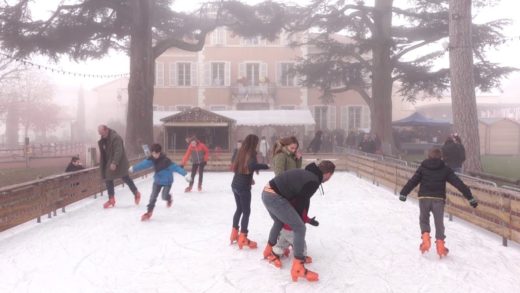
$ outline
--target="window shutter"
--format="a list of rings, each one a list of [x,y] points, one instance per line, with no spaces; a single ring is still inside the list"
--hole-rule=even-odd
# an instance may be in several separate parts
[[[336,107],[334,106],[328,106],[328,107],[327,111],[329,112],[328,119],[328,129],[331,130],[331,131],[336,129]]]
[[[276,83],[281,86],[283,85],[282,78],[282,63],[276,63],[276,74],[275,79],[276,77]]]
[[[362,115],[362,122],[361,124],[362,128],[366,129],[370,129],[371,125],[370,124],[370,112],[369,107],[365,106],[363,106],[361,111],[362,111],[361,117]]]
[[[261,63],[260,66],[260,70],[259,77],[260,79],[265,78],[263,79],[268,78],[267,71],[267,63]]]
[[[204,85],[207,86],[211,86],[212,84],[212,64],[213,63],[208,62],[204,63]]]
[[[164,86],[164,64],[162,63],[156,63],[156,71],[155,82],[156,86],[160,87]]]
[[[230,62],[225,62],[224,75],[225,81],[224,85],[226,86],[230,86]]]
[[[348,106],[342,106],[341,109],[341,128],[347,131],[349,130],[349,123],[348,110],[349,110]]]
[[[199,63],[193,62],[190,63],[191,75],[191,86],[197,86],[198,84],[198,64]]]

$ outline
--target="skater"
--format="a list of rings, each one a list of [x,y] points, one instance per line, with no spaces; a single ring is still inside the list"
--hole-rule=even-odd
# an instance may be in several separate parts
[[[252,249],[257,248],[257,243],[247,238],[249,218],[251,209],[251,186],[253,183],[253,173],[256,171],[270,168],[265,164],[259,164],[256,157],[257,155],[256,151],[259,140],[258,136],[251,134],[245,138],[233,164],[234,177],[231,185],[236,204],[236,210],[233,217],[232,230],[230,238],[231,245],[236,240],[240,249],[246,246]]]
[[[442,153],[443,159],[446,165],[453,169],[457,173],[462,173],[462,166],[465,159],[465,151],[464,147],[461,142],[460,138],[457,134],[453,134],[447,138],[442,148]]]
[[[307,152],[313,151],[311,152],[314,154],[315,154],[319,152],[322,142],[322,137],[323,133],[321,130],[317,130],[319,131],[316,131],[314,138],[312,139],[307,148]]]
[[[304,277],[309,281],[317,281],[319,277],[317,273],[307,270],[304,265],[305,259],[304,248],[306,228],[301,216],[301,211],[308,209],[310,203],[310,199],[319,188],[321,184],[328,181],[332,176],[336,167],[331,161],[323,160],[317,166],[314,162],[308,165],[304,169],[292,169],[275,176],[264,189],[262,193],[262,200],[273,221],[269,236],[268,242],[263,252],[264,258],[268,259],[272,254],[272,249],[277,243],[277,239],[284,224],[288,224],[293,230],[294,236],[293,249],[294,247],[294,258],[291,270],[291,276],[294,282],[300,277]]]
[[[102,178],[105,182],[107,188],[107,192],[109,197],[108,201],[104,203],[103,208],[110,208],[115,206],[115,202],[114,179],[121,178],[128,186],[134,195],[134,201],[137,206],[140,201],[141,195],[133,181],[128,175],[129,162],[126,155],[122,138],[117,132],[109,128],[105,125],[100,125],[98,128],[98,132],[101,138],[98,142],[98,144],[100,151],[100,171]]]
[[[276,142],[273,152],[273,169],[275,176],[280,174],[285,171],[292,169],[301,168],[302,164],[302,155],[299,149],[299,143],[296,137],[292,136],[290,137],[283,138]]]
[[[184,176],[187,181],[191,183],[191,176],[182,168],[174,163],[162,152],[162,148],[160,144],[153,144],[150,149],[151,153],[151,156],[137,164],[129,168],[129,173],[140,171],[149,168],[154,167],[155,171],[152,191],[146,213],[142,215],[141,220],[146,221],[151,218],[158,196],[162,188],[162,199],[166,201],[168,209],[172,204],[172,197],[170,193],[171,187],[174,181],[173,172],[176,172]]]
[[[422,242],[420,245],[420,251],[424,253],[429,250],[431,245],[430,240],[430,212],[433,213],[435,228],[436,247],[439,257],[447,256],[449,250],[445,246],[445,229],[443,220],[444,208],[446,200],[446,182],[448,182],[460,191],[474,209],[478,206],[478,202],[473,196],[471,191],[446,163],[441,159],[442,155],[441,150],[437,148],[432,148],[428,154],[428,158],[423,161],[412,177],[401,190],[399,198],[403,202],[407,200],[407,195],[420,183],[418,194],[420,213],[420,225]]]
[[[73,172],[85,169],[81,164],[81,162],[79,156],[73,156],[70,162],[66,168],[65,172]]]
[[[186,152],[182,160],[182,166],[185,166],[190,157],[192,162],[191,177],[192,179],[188,187],[185,188],[185,192],[191,192],[194,183],[194,179],[198,169],[199,176],[198,179],[198,191],[202,191],[202,187],[204,168],[206,165],[209,158],[209,151],[205,144],[204,144],[196,138],[192,136],[190,143]]]
[[[291,227],[285,223],[278,237],[277,243],[272,248],[272,253],[268,255],[269,251],[266,252],[265,258],[277,268],[281,268],[282,264],[280,259],[282,255],[287,257],[290,252],[290,247],[293,246],[294,240],[294,234]],[[304,223],[307,223],[313,226],[319,226],[319,222],[314,218],[316,217],[309,218],[307,214],[308,210],[304,209],[301,214],[301,217]],[[303,249],[303,254],[305,258],[304,264],[312,263],[312,257],[307,255],[307,248],[306,243],[304,240]]]

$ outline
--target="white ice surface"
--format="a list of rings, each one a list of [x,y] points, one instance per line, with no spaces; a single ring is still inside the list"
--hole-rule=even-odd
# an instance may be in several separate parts
[[[228,244],[235,204],[230,188],[232,173],[205,173],[204,192],[182,193],[186,183],[177,175],[173,189],[174,203],[172,208],[166,209],[164,201],[159,201],[150,222],[141,222],[140,217],[145,211],[152,183],[152,178],[136,181],[143,195],[141,206],[135,206],[128,188],[116,188],[116,208],[105,210],[101,207],[106,197],[81,201],[57,216],[40,224],[30,223],[0,233],[0,292],[274,292],[520,292],[520,246],[510,243],[510,247],[503,247],[499,237],[455,218],[453,222],[446,221],[446,242],[451,252],[446,259],[439,260],[434,249],[422,256],[418,249],[420,238],[417,201],[411,200],[402,204],[393,193],[375,186],[348,173],[338,172],[324,185],[325,195],[318,193],[313,197],[309,214],[321,222],[319,227],[307,226],[308,253],[315,261],[306,267],[320,273],[320,281],[312,284],[304,280],[294,283],[290,277],[290,259],[283,260],[283,269],[277,269],[262,260],[261,254],[266,242],[271,221],[260,199],[260,190],[273,175],[270,171],[254,177],[257,183],[253,188],[252,212],[250,222],[250,238],[258,242],[259,248],[255,250],[242,250]]]

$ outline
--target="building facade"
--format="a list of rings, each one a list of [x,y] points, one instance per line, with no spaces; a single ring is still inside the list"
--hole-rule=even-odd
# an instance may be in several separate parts
[[[298,58],[306,56],[310,50],[307,46],[291,47],[291,36],[282,33],[278,39],[270,42],[260,38],[240,38],[224,28],[219,28],[208,35],[204,49],[199,52],[188,52],[173,48],[167,51],[156,60],[154,110],[163,111],[182,111],[196,106],[210,111],[221,110],[274,110],[309,109],[317,124],[307,131],[340,129],[346,131],[360,129],[368,130],[370,126],[370,115],[368,106],[356,92],[352,91],[338,94],[333,104],[325,104],[320,98],[320,90],[299,86],[298,77],[292,72]],[[297,37],[306,38],[306,34]]]

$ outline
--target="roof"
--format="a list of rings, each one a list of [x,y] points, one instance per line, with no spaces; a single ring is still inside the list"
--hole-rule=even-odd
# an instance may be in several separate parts
[[[315,125],[315,121],[309,110],[230,110],[228,111],[211,111],[215,114],[236,121],[236,126],[290,126]],[[184,112],[176,111],[154,111],[153,120],[155,125],[159,125]]]
[[[392,122],[393,127],[394,126],[448,126],[452,124],[448,121],[442,120],[437,120],[429,118],[423,115],[418,112],[416,112],[411,115],[403,119]]]
[[[221,115],[216,112],[205,110],[199,107],[195,107],[190,109],[170,115],[159,120],[165,123],[204,123],[209,124],[216,123],[220,123],[227,124],[236,122],[234,119]]]

